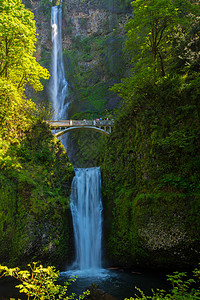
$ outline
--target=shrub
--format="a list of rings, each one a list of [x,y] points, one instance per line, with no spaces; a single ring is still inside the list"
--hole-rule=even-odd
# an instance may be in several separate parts
[[[28,300],[30,297],[34,297],[30,299],[41,299],[39,300],[50,299],[52,300],[57,299],[64,299],[62,300],[73,299],[77,295],[73,294],[69,296],[66,296],[67,289],[68,285],[75,281],[75,279],[71,279],[67,282],[66,282],[64,286],[55,283],[59,276],[59,271],[56,271],[55,267],[52,266],[44,267],[36,262],[32,262],[34,263],[28,265],[30,270],[26,270],[22,271],[18,267],[14,268],[9,268],[6,266],[0,266],[0,278],[3,276],[10,276],[21,281],[21,284],[15,286],[20,289],[20,293],[24,293],[28,296]],[[84,295],[79,296],[79,300],[83,298],[90,293],[87,291],[82,294]]]
[[[182,300],[195,300],[200,299],[200,291],[199,287],[195,289],[195,287],[194,289],[195,284],[199,283],[200,277],[200,267],[199,269],[195,269],[193,272],[196,279],[191,278],[187,279],[187,274],[184,272],[174,272],[173,275],[167,275],[168,279],[167,280],[172,284],[172,288],[169,293],[166,293],[166,291],[162,290],[153,291],[153,296],[146,296],[140,289],[136,288],[140,293],[140,296],[136,295],[134,296],[137,296],[129,299],[130,300]]]

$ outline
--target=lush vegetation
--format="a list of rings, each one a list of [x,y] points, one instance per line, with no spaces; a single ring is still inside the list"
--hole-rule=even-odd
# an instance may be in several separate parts
[[[25,87],[28,85],[38,91],[42,89],[41,78],[48,79],[49,75],[48,71],[40,66],[33,55],[36,50],[35,46],[36,40],[36,30],[34,16],[30,11],[26,10],[20,1],[5,1],[0,2],[0,55],[1,59],[0,68],[0,102],[1,106],[0,113],[0,128],[2,136],[8,138],[14,138],[18,136],[22,130],[26,130],[26,127],[30,124],[34,106],[32,102],[26,99],[25,92]]]
[[[167,280],[171,282],[172,288],[168,294],[166,291],[162,290],[153,291],[153,296],[145,296],[145,295],[139,288],[138,290],[140,294],[140,296],[136,295],[136,297],[131,297],[130,300],[134,300],[138,299],[143,300],[162,300],[160,299],[169,300],[195,300],[199,299],[200,295],[200,290],[198,287],[199,282],[200,278],[200,274],[199,269],[195,269],[193,273],[194,277],[193,278],[189,278],[186,272],[180,272],[182,273],[176,272],[175,271],[173,275],[167,275],[168,279]]]
[[[73,100],[71,104],[69,115],[72,116],[76,113],[84,113],[86,111],[97,112],[97,117],[105,117],[107,110],[111,110],[116,107],[119,101],[119,97],[108,89],[115,82],[119,82],[120,79],[124,77],[127,70],[128,60],[122,50],[124,42],[124,26],[127,10],[130,6],[130,0],[125,1],[119,0],[102,0],[101,2],[94,0],[90,1],[80,0],[78,1],[80,8],[84,11],[83,16],[76,20],[70,10],[70,4],[63,2],[63,18],[65,26],[63,32],[64,39],[71,42],[65,48],[63,52],[66,69],[66,76],[69,83],[70,94]],[[93,16],[88,17],[84,6],[92,10],[99,12],[99,17],[95,20]],[[85,5],[81,6],[83,1]],[[69,12],[65,12],[68,8]]]
[[[0,254],[1,262],[10,263],[24,263],[31,260],[35,257],[49,261],[54,260],[54,264],[61,264],[63,257],[63,253],[68,251],[67,240],[68,236],[68,225],[64,217],[68,209],[68,199],[70,192],[70,185],[73,174],[73,169],[61,143],[52,136],[49,126],[42,121],[42,117],[47,117],[47,113],[38,107],[25,95],[29,87],[37,91],[42,90],[41,80],[49,79],[49,72],[39,65],[34,55],[36,39],[36,28],[33,14],[23,6],[20,0],[10,1],[0,1],[0,131],[0,246]]]
[[[85,166],[86,157],[92,165],[99,163],[98,154],[102,154],[103,189],[105,213],[105,234],[108,247],[108,255],[113,262],[130,265],[134,263],[150,263],[162,266],[166,263],[170,265],[182,263],[187,266],[195,265],[199,254],[199,205],[199,170],[200,164],[199,141],[199,52],[200,46],[199,35],[200,19],[197,1],[138,0],[133,2],[134,13],[126,27],[127,33],[125,37],[122,29],[118,29],[119,22],[114,14],[105,22],[104,33],[85,37],[77,36],[73,38],[72,49],[64,51],[64,59],[68,62],[66,71],[71,84],[75,100],[70,113],[78,118],[87,118],[112,117],[111,108],[115,107],[119,100],[117,94],[125,101],[118,112],[114,130],[109,140],[100,137],[96,143],[96,136],[85,133],[75,134],[72,138],[76,149],[82,149],[75,154],[79,165]],[[41,113],[32,101],[25,96],[30,87],[38,91],[42,89],[41,80],[45,81],[49,76],[48,71],[37,63],[35,57],[36,28],[32,13],[24,8],[20,0],[0,2],[0,54],[1,58],[0,69],[0,168],[1,214],[0,233],[2,245],[9,245],[9,252],[3,246],[0,251],[3,262],[18,262],[22,256],[31,260],[35,256],[51,261],[53,255],[56,263],[60,263],[61,254],[68,252],[69,227],[64,216],[68,210],[68,198],[73,170],[61,144],[53,138],[47,124],[41,121]],[[120,10],[123,3],[126,10],[131,2],[117,0],[101,2],[113,11],[114,3]],[[71,35],[70,20],[67,20],[67,34]],[[121,79],[121,83],[117,84],[108,92],[108,87]],[[45,11],[47,1],[41,1],[40,6]],[[86,26],[84,17],[80,22],[83,30]],[[126,47],[123,52],[123,45],[126,39]]]
[[[1,195],[0,208],[1,213],[0,230],[0,242],[1,246],[0,255],[2,262],[19,263],[22,257],[24,262],[32,260],[35,256],[39,259],[51,262],[53,260],[55,264],[61,265],[64,253],[67,255],[68,249],[69,228],[66,219],[68,210],[71,180],[73,176],[73,168],[69,161],[64,148],[59,141],[53,137],[47,124],[39,120],[26,131],[22,140],[14,143],[1,140],[1,150],[0,165],[1,169],[0,182],[0,191]]]
[[[200,92],[199,63],[200,40],[199,36],[200,20],[198,3],[191,1],[170,1],[160,0],[148,1],[138,0],[133,2],[134,14],[126,26],[127,32],[126,50],[132,60],[132,74],[111,89],[120,95],[124,100],[123,108],[119,111],[115,127],[103,153],[102,165],[104,202],[105,208],[105,230],[108,247],[108,254],[113,263],[129,264],[142,263],[165,267],[182,265],[189,266],[198,262],[200,221],[199,214],[200,197],[199,174],[200,159],[199,146],[199,96]]]
[[[0,277],[6,277],[10,276],[20,281],[21,283],[15,287],[21,291],[19,292],[25,294],[29,297],[26,299],[63,299],[68,300],[77,297],[75,293],[70,294],[72,295],[67,295],[67,289],[70,284],[75,281],[75,278],[69,280],[63,285],[58,284],[57,280],[58,280],[60,273],[53,266],[44,267],[40,264],[34,262],[28,265],[29,269],[27,270],[20,270],[20,268],[9,268],[5,266],[0,265]],[[200,288],[199,290],[198,285],[200,278],[200,271],[197,267],[193,272],[193,276],[191,279],[186,272],[174,272],[173,275],[167,275],[167,279],[170,283],[172,285],[172,289],[168,292],[161,290],[152,291],[152,296],[146,296],[140,289],[136,287],[138,291],[137,295],[133,298],[132,296],[130,300],[138,299],[145,300],[162,300],[160,299],[169,300],[195,300],[199,299],[200,295]],[[105,295],[100,295],[98,287],[93,283],[92,286],[81,295],[77,296],[79,300],[84,298],[89,299],[103,299]],[[125,300],[129,300],[126,297]]]
[[[72,32],[69,31],[72,25],[70,18],[67,19],[67,26],[63,34],[71,37],[72,43],[72,49],[65,49],[63,53],[66,64],[66,74],[69,84],[70,94],[73,100],[70,106],[69,112],[69,116],[74,119],[86,119],[109,118],[113,118],[111,110],[117,106],[120,100],[118,96],[108,89],[114,82],[118,82],[126,72],[127,63],[124,55],[122,51],[122,46],[125,38],[121,36],[121,30],[117,30],[113,31],[113,27],[118,28],[118,22],[117,18],[113,16],[113,20],[109,20],[109,12],[103,26],[103,31],[100,35],[95,34],[85,37],[80,35],[72,36]],[[70,133],[71,148],[73,152],[70,157],[74,165],[79,166],[91,166],[98,165],[99,161],[99,155],[102,150],[103,138],[98,134],[93,134],[80,131],[76,133]],[[87,27],[84,20],[88,21],[88,19],[83,19],[81,25],[82,30]]]
[[[67,296],[67,289],[70,284],[75,281],[75,279],[71,279],[63,285],[58,284],[57,281],[60,275],[59,271],[56,271],[55,267],[50,266],[46,267],[42,267],[44,266],[33,261],[33,263],[28,265],[29,269],[27,270],[20,270],[20,268],[9,268],[6,266],[0,266],[0,277],[5,277],[10,276],[20,281],[21,283],[15,287],[19,288],[20,292],[25,294],[28,296],[27,299],[38,299],[42,300],[47,299],[51,300],[58,299],[66,299],[64,300],[74,299],[76,296],[75,292]],[[83,294],[78,296],[78,300],[84,299],[85,295],[90,295],[88,290],[83,293]]]
[[[72,115],[77,112],[81,112],[84,113],[84,111],[97,112],[97,117],[105,117],[106,113],[105,108],[110,109],[116,106],[115,103],[109,104],[109,100],[112,98],[116,102],[120,100],[108,89],[112,82],[117,82],[124,74],[126,70],[126,65],[122,51],[123,38],[119,37],[119,32],[110,33],[109,22],[104,26],[105,34],[98,36],[84,37],[78,36],[73,38],[73,50],[64,50],[64,57],[67,62],[67,77],[70,83],[70,87],[72,88],[73,100],[70,113]],[[104,81],[101,77],[105,77]]]
[[[103,152],[104,144],[107,137],[101,133],[96,132],[91,130],[79,130],[76,132],[69,133],[68,147],[68,151],[67,151],[71,161],[74,167],[90,167],[99,166],[101,153]]]

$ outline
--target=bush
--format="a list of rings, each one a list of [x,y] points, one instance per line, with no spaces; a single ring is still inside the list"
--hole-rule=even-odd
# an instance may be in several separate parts
[[[6,266],[0,266],[0,277],[5,276],[10,276],[21,281],[21,284],[15,286],[20,289],[20,293],[24,293],[29,297],[26,299],[30,299],[30,297],[35,297],[32,299],[38,299],[42,300],[47,299],[72,299],[77,295],[73,294],[69,296],[66,296],[67,289],[68,285],[75,281],[75,279],[72,279],[66,282],[64,286],[56,284],[56,282],[59,276],[59,272],[55,270],[53,266],[44,267],[36,262],[32,262],[34,263],[28,265],[30,270],[26,270],[22,271],[18,267],[14,268],[9,268]],[[87,295],[90,293],[87,291],[82,294],[84,295],[79,296],[79,299],[83,299]]]
[[[172,284],[172,288],[169,293],[166,293],[166,291],[162,290],[153,291],[153,296],[145,296],[145,295],[140,289],[136,288],[140,293],[140,296],[134,295],[137,297],[133,298],[132,297],[128,300],[148,300],[146,299],[153,300],[162,300],[160,299],[167,300],[195,300],[200,299],[200,291],[199,287],[196,289],[194,288],[195,284],[199,283],[200,277],[200,268],[193,271],[194,275],[197,279],[195,279],[191,278],[187,279],[187,274],[184,272],[176,272],[175,271],[173,275],[167,275],[168,279],[167,280]]]

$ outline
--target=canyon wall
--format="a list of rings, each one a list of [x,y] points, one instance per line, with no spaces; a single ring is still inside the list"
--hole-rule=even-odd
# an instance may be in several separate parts
[[[118,96],[109,91],[109,87],[120,80],[127,72],[129,63],[122,50],[124,42],[124,26],[131,15],[130,1],[112,0],[105,0],[100,2],[93,0],[89,1],[77,0],[78,1],[71,0],[69,1],[63,1],[62,6],[63,20],[62,25],[63,47],[63,55],[64,59],[66,76],[69,86],[71,104],[69,116],[79,113],[76,117],[84,117],[84,112],[88,112],[91,117],[103,116],[108,115],[109,111],[116,107],[120,100]],[[42,1],[35,1],[29,5],[34,13],[38,32],[37,50],[36,55],[41,64],[50,70],[52,41],[51,40],[51,27],[50,23],[51,3],[44,0]],[[48,95],[48,84],[46,81],[43,93],[38,94],[34,94],[33,99],[37,102],[47,103]]]

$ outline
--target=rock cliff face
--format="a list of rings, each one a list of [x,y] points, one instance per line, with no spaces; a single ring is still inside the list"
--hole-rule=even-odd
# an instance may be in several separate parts
[[[68,117],[77,119],[107,117],[112,118],[112,110],[118,106],[120,102],[120,98],[108,89],[115,83],[119,82],[120,78],[124,77],[128,69],[128,63],[122,50],[124,42],[124,26],[131,14],[130,1],[114,0],[105,0],[101,1],[91,0],[64,0],[62,4],[62,26],[63,54],[66,78],[69,86],[69,93],[67,101],[71,102],[68,113]],[[46,0],[38,0],[33,2],[31,10],[34,12],[38,34],[38,39],[36,55],[41,64],[50,70],[51,60],[51,50],[52,46],[51,37],[51,3]],[[69,154],[72,162],[77,161],[76,166],[89,166],[94,165],[94,157],[87,157],[84,162],[80,164],[80,154],[84,150],[78,146],[88,144],[96,145],[96,137],[91,141],[91,136],[84,136],[82,140],[76,143],[77,139],[74,134],[70,134],[70,140],[73,141],[69,148],[73,149],[73,153]],[[48,81],[44,85],[44,92],[31,95],[35,102],[46,104],[48,103]],[[97,152],[96,150],[90,150],[91,154]],[[90,161],[87,165],[88,160]]]
[[[64,2],[63,34],[64,40],[64,49],[72,49],[73,38],[77,36],[86,37],[94,35],[95,36],[103,35],[104,37],[109,34],[112,33],[113,29],[120,29],[122,34],[124,30],[124,25],[126,22],[128,15],[118,11],[118,12],[113,10],[114,1],[110,1],[110,5],[104,6],[96,1],[80,1],[82,0],[74,1],[73,0]],[[71,29],[70,36],[65,30],[67,27],[70,32],[69,26]]]
[[[124,31],[124,26],[131,14],[130,5],[122,5],[121,9],[114,5],[116,1],[112,0],[102,1],[99,4],[99,1],[79,0],[64,0],[62,4],[63,14],[63,22],[62,26],[63,32],[63,49],[72,49],[72,46],[75,36],[87,37],[93,35],[102,35],[105,37],[107,34],[112,33],[113,29],[119,29],[123,35]],[[28,7],[32,10],[35,16],[36,24],[38,32],[38,44],[44,49],[51,51],[51,26],[50,22],[51,4],[47,2],[39,0],[35,0],[34,2],[29,3]]]
[[[198,185],[194,185],[194,190],[190,190],[191,183],[183,187],[171,181],[165,181],[166,177],[176,179],[183,174],[182,168],[188,167],[188,173],[199,178],[199,171],[193,168],[191,161],[198,158],[199,145],[195,144],[195,151],[187,156],[188,147],[181,155],[181,160],[176,159],[180,152],[175,149],[173,156],[168,155],[166,148],[154,147],[158,137],[152,134],[154,129],[151,124],[144,109],[137,113],[130,106],[124,111],[119,120],[115,120],[115,124],[110,137],[102,153],[102,161],[101,165],[103,188],[104,210],[104,217],[105,249],[108,259],[114,265],[139,266],[176,270],[196,267],[199,261],[200,249],[200,220],[199,215],[200,197]],[[162,109],[151,116],[153,121],[157,116],[161,120],[172,115]],[[163,134],[162,129],[158,128],[159,134]],[[194,117],[188,114],[187,120]],[[146,109],[149,113],[150,106]],[[166,152],[169,158],[165,158]],[[190,177],[187,175],[188,182]],[[169,169],[171,173],[168,175]]]
[[[62,25],[63,47],[63,52],[66,75],[70,91],[69,97],[73,100],[70,111],[70,116],[84,111],[95,112],[99,115],[104,116],[108,110],[113,109],[117,105],[119,98],[108,90],[113,83],[120,80],[126,72],[124,57],[122,51],[122,47],[124,40],[124,27],[130,15],[131,11],[129,4],[124,5],[124,1],[118,0],[105,0],[100,2],[95,0],[71,0],[67,1],[63,0],[62,7],[63,20]],[[51,40],[51,26],[50,22],[51,6],[51,2],[43,0],[44,1],[34,1],[31,6],[32,11],[34,12],[38,34],[37,50],[36,55],[41,64],[50,70],[52,41]],[[46,82],[44,92],[34,95],[35,101],[44,102],[48,99],[47,84]]]

